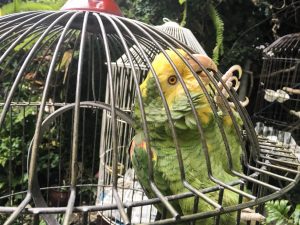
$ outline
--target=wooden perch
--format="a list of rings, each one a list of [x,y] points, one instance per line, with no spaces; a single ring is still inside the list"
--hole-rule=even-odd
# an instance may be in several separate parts
[[[300,89],[296,89],[288,87],[283,87],[282,89],[290,94],[294,94],[299,95],[300,93]]]
[[[260,77],[271,77],[279,75],[283,73],[286,73],[294,71],[296,68],[296,66],[292,66],[292,67],[285,69],[280,70],[267,74],[266,74]]]
[[[300,111],[290,110],[289,113],[293,115],[298,117],[299,119],[300,117]]]

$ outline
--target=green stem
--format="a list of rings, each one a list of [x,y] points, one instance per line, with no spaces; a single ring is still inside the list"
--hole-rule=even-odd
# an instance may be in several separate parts
[[[187,11],[187,0],[186,0],[184,4],[184,8],[182,22],[181,20],[180,26],[184,27],[186,25]]]
[[[216,32],[216,45],[214,49],[213,50],[213,59],[216,64],[218,64],[219,56],[221,56],[223,53],[223,40],[224,24],[219,14],[213,4],[210,4],[209,7],[209,15],[214,25]]]
[[[14,9],[14,13],[17,12],[17,6],[18,2],[17,1],[19,0],[13,0],[14,7],[13,11]]]

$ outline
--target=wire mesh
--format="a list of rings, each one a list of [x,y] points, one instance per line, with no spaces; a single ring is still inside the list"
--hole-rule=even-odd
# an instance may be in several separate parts
[[[265,139],[257,140],[255,131],[244,108],[239,104],[235,91],[227,86],[220,73],[196,58],[203,56],[196,55],[179,42],[149,25],[136,21],[108,14],[83,11],[61,11],[57,12],[28,12],[0,18],[0,43],[1,114],[0,118],[1,152],[1,170],[6,169],[0,184],[1,220],[4,224],[38,224],[42,220],[49,224],[89,224],[96,221],[103,224],[178,224],[191,223],[224,224],[224,216],[232,215],[239,225],[241,209],[258,205],[282,195],[295,186],[299,179],[298,162],[293,151],[277,146]],[[176,118],[166,97],[167,93],[161,83],[158,69],[154,63],[157,54],[163,56],[161,61],[170,67],[187,102],[189,117],[194,118],[195,148],[200,149],[202,164],[198,166],[205,171],[200,178],[208,183],[199,189],[188,176],[187,164],[181,140],[184,135],[173,122]],[[172,141],[173,160],[167,165],[174,165],[174,171],[184,191],[165,194],[156,178],[156,168],[153,164],[150,146],[157,146],[153,136],[153,125],[166,127],[167,135]],[[213,152],[207,144],[205,123],[198,117],[198,106],[194,105],[190,84],[183,79],[183,73],[177,63],[184,66],[195,86],[203,91],[202,96],[215,123],[216,134],[220,136],[221,155]],[[148,166],[146,177],[154,194],[147,196],[132,171],[131,160],[128,151],[130,140],[139,129],[145,136],[148,160],[144,164]],[[150,73],[155,81],[152,90],[157,91],[156,99],[160,102],[157,113],[161,113],[161,118],[166,118],[164,122],[153,121],[140,85]],[[242,158],[241,163],[234,149],[218,116],[222,112],[227,114]],[[187,199],[193,202],[192,211],[183,213],[175,206]],[[237,197],[234,202],[228,202],[225,197],[230,193]],[[243,171],[236,169],[242,162],[244,166]],[[237,121],[238,117],[242,121],[244,130]],[[175,55],[176,61],[169,56],[170,52]],[[232,178],[225,180],[223,174]],[[221,165],[227,172],[219,170]],[[235,104],[235,110],[229,103]],[[208,206],[205,211],[202,206]]]

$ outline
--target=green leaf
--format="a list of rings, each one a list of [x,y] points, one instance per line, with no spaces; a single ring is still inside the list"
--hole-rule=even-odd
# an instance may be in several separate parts
[[[42,219],[39,223],[39,225],[46,225],[46,222],[43,220]]]
[[[35,112],[36,108],[34,107],[26,107],[25,111],[23,111],[19,112],[14,122],[15,124],[18,123],[23,122],[23,121],[27,116],[31,115],[35,115],[37,113]]]
[[[5,185],[6,183],[1,181],[0,184],[0,189],[2,189]]]
[[[211,4],[210,3],[209,10],[209,15],[212,20],[213,23],[216,31],[216,45],[213,50],[213,59],[216,64],[218,64],[219,56],[221,56],[223,53],[223,42],[224,36],[223,38],[224,28],[224,24],[222,19],[215,7]]]
[[[288,205],[288,201],[286,200],[278,200],[274,201],[271,201],[267,203],[266,202],[266,207],[265,207],[267,212],[266,223],[268,224],[273,222],[277,222],[274,224],[279,225],[288,224],[288,222],[289,218],[288,213],[291,207],[292,206]]]
[[[22,41],[14,48],[15,51],[19,51],[23,49],[27,51],[31,48],[38,38],[37,35],[35,38],[34,35],[31,35],[29,36]]]
[[[187,0],[178,0],[180,5],[184,4],[186,1]]]
[[[292,220],[293,220],[294,225],[300,225],[300,204],[298,204],[295,209],[291,216]]]

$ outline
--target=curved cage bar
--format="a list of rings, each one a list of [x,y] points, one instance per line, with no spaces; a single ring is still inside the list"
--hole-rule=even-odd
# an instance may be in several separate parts
[[[0,216],[1,224],[30,223],[38,224],[42,220],[49,224],[88,224],[95,221],[105,224],[175,224],[194,221],[194,224],[225,224],[225,220],[229,218],[239,224],[242,209],[258,205],[282,195],[295,186],[299,179],[298,160],[290,149],[277,146],[264,139],[257,140],[255,132],[248,115],[239,102],[232,83],[235,78],[220,73],[210,58],[202,54],[196,54],[178,41],[149,25],[133,20],[104,13],[84,11],[61,11],[57,12],[28,12],[0,18],[0,124],[1,150]],[[167,170],[173,173],[161,176]]]

